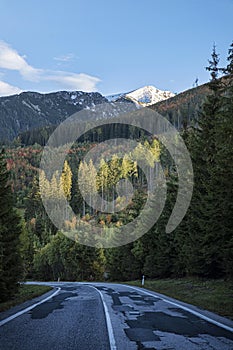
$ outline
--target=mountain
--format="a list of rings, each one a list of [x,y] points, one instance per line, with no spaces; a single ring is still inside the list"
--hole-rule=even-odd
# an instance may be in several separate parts
[[[126,96],[125,95],[125,93],[119,93],[117,94],[116,94],[105,96],[109,102],[115,102],[122,97]]]
[[[150,86],[145,87],[125,94],[118,94],[107,98],[103,96],[98,92],[88,93],[80,91],[61,91],[53,93],[43,94],[35,92],[24,92],[16,95],[5,97],[0,97],[0,141],[5,142],[13,140],[20,133],[53,125],[57,125],[71,115],[84,109],[93,109],[97,105],[105,103],[109,104],[106,116],[116,117],[121,112],[124,107],[126,112],[136,108],[154,103],[174,95],[171,93],[162,91]],[[111,103],[114,102],[130,102],[127,108],[126,104],[121,106]]]
[[[71,91],[73,92],[62,91],[53,93],[43,94],[35,92],[24,92],[19,94],[6,97],[0,97],[0,139],[2,142],[13,139],[21,132],[45,126],[54,125],[58,124],[74,113],[84,109],[93,109],[96,105],[108,102],[109,101],[98,92],[88,93],[80,91]]]
[[[145,87],[135,90],[132,92],[128,93],[125,95],[126,99],[129,99],[138,104],[144,107],[149,106],[156,103],[170,98],[174,96],[175,96],[175,94],[171,92],[167,91],[163,91],[158,89],[153,86],[145,86]]]
[[[32,92],[24,92],[20,94],[7,97],[0,97],[0,141],[3,142],[14,139],[17,135],[26,133],[25,138],[31,140],[29,144],[33,144],[34,136],[37,132],[44,135],[43,138],[46,140],[54,127],[76,112],[87,109],[94,110],[97,105],[101,104],[103,109],[102,118],[113,118],[122,113],[123,107],[125,112],[132,111],[145,105],[161,114],[166,118],[178,129],[182,128],[183,124],[187,123],[188,125],[197,123],[201,106],[207,96],[210,92],[208,83],[196,87],[188,90],[176,95],[166,91],[162,91],[151,86],[148,86],[128,93],[124,93],[105,97],[98,93],[87,93],[79,91],[69,92],[63,91],[47,94],[43,94]],[[88,121],[96,117],[96,113],[88,113]],[[87,118],[87,113],[80,113],[80,121]],[[129,103],[119,104],[113,102],[127,102]],[[224,77],[220,79],[230,79]]]
[[[172,97],[176,95],[172,93],[172,92],[160,90],[153,86],[146,86],[130,92],[116,94],[114,95],[106,96],[107,99],[111,102],[116,102],[123,101],[125,100],[134,102],[134,103],[144,107],[149,106]]]

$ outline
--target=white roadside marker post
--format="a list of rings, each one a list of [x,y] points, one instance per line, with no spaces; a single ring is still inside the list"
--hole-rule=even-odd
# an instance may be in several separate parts
[[[144,286],[145,278],[144,274],[142,277],[142,283],[141,281],[142,286]]]

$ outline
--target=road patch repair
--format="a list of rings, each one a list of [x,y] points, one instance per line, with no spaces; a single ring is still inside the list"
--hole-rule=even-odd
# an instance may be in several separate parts
[[[15,312],[9,316],[4,318],[0,321],[0,327],[11,321],[20,316],[28,312],[29,312],[40,305],[41,305],[48,301],[59,293],[61,289],[60,287],[57,287],[55,291],[53,291],[52,295],[49,291],[48,295],[49,293],[48,297],[44,298],[43,297],[43,296],[36,298],[34,299],[41,299],[41,297],[43,298],[43,299],[39,301],[35,303],[33,300],[29,301],[31,304],[31,302],[34,303],[29,306],[19,310],[20,311]],[[14,310],[18,308],[17,306],[12,309]],[[2,314],[6,314],[9,312],[5,312]],[[28,303],[27,302],[25,303],[21,304],[23,305]]]
[[[41,305],[39,305],[34,308],[30,311],[31,317],[33,319],[41,319],[46,317],[55,310],[62,309],[64,308],[64,301],[68,299],[79,295],[77,293],[67,292],[63,292],[51,298],[49,302],[48,303],[44,303]]]
[[[129,288],[126,290],[118,284],[118,288],[97,287],[100,291],[105,293],[111,297],[112,301],[112,309],[123,316],[125,324],[124,331],[129,340],[137,344],[137,349],[187,349],[191,350],[200,349],[217,349],[226,350],[233,349],[233,334],[229,331],[205,320],[179,307],[175,307],[171,304],[167,303],[161,298],[143,293]]]
[[[200,350],[233,350],[233,322],[229,320],[196,307],[148,290],[121,284],[106,283],[60,282],[30,282],[33,283],[49,285],[58,289],[54,292],[46,295],[44,300],[37,299],[34,305],[23,307],[14,314],[1,321],[3,327],[0,327],[1,344],[5,350],[21,350],[22,346],[26,350],[46,348],[53,350],[63,350],[75,348],[95,350],[95,349],[108,350]]]

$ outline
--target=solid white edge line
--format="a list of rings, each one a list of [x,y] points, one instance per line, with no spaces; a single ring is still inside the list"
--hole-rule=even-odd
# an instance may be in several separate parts
[[[12,315],[1,321],[0,322],[0,327],[14,319],[31,310],[37,306],[47,301],[53,297],[57,294],[58,294],[61,289],[60,287],[57,287],[57,290],[52,294],[41,301],[26,308],[20,311],[15,314]]]
[[[99,294],[101,298],[104,308],[105,315],[106,319],[108,334],[109,338],[110,348],[112,350],[117,350],[115,339],[114,335],[111,321],[108,309],[103,297],[102,293],[95,287],[87,284],[87,286],[88,286],[95,289]]]
[[[193,314],[196,316],[220,327],[223,328],[228,331],[233,332],[233,328],[224,324],[214,320],[196,311],[182,305],[168,300],[156,294],[156,292],[154,292],[154,294],[141,289],[136,287],[130,286],[126,284],[125,286],[127,286],[131,288],[141,292],[148,295],[155,297],[157,297],[167,303],[169,303],[180,308]]]

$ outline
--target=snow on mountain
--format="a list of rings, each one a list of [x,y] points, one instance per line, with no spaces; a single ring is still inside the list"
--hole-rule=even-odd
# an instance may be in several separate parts
[[[175,94],[169,91],[164,91],[160,90],[153,86],[146,86],[126,94],[125,98],[132,100],[132,101],[141,105],[145,107],[156,103],[169,98],[175,96]]]
[[[88,109],[92,110],[95,106],[109,102],[100,93],[94,92],[89,93],[80,91],[59,91],[57,92],[43,94],[36,92],[23,92],[17,95],[15,95],[0,97],[0,141],[11,140],[15,138],[18,134],[28,130],[37,129],[41,127],[52,125],[57,125],[66,119],[67,117],[84,109]]]
[[[108,99],[97,92],[93,92],[89,93],[80,91],[61,91],[44,94],[33,92],[23,92],[17,95],[13,95],[4,97],[0,97],[0,141],[5,140],[12,140],[22,132],[50,125],[57,125],[69,116],[82,110],[87,110],[94,111],[96,106],[103,105],[103,109],[102,118],[113,118],[124,112],[127,113],[142,107],[150,105],[168,98],[174,96],[171,92],[159,90],[152,86],[145,86],[143,88],[125,93],[108,96]],[[84,112],[86,118],[96,118],[96,114],[89,113],[88,117]]]
[[[110,102],[115,102],[115,101],[123,96],[125,96],[125,93],[117,93],[119,94],[115,94],[106,96],[104,97]]]
[[[109,102],[117,102],[125,100],[131,101],[138,105],[145,107],[156,103],[174,96],[174,95],[176,95],[169,91],[163,91],[153,86],[147,86],[131,91],[132,92],[113,94],[113,95],[106,96]]]

